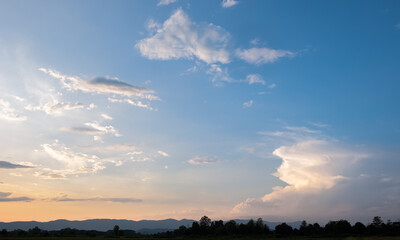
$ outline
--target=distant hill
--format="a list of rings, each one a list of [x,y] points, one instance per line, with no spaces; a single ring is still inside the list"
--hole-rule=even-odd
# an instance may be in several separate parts
[[[7,222],[9,223],[0,222],[0,230],[3,229],[10,231],[17,229],[28,230],[37,226],[38,227],[43,230],[59,230],[65,228],[73,228],[81,230],[90,230],[105,231],[112,230],[115,225],[117,225],[123,230],[133,230],[145,234],[153,234],[159,232],[163,232],[176,229],[183,225],[183,226],[190,227],[195,220],[186,219],[178,220],[173,219],[157,220],[143,220],[139,221],[111,219],[93,219],[89,220],[77,221],[62,220],[58,220],[46,222],[29,221]],[[272,229],[281,222],[273,222],[263,221]],[[286,223],[295,228],[299,228],[301,221],[295,222]],[[242,223],[246,223],[250,220],[234,219],[238,224]]]

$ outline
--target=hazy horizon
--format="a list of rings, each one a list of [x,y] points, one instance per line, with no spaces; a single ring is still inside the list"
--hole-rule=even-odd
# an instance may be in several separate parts
[[[265,221],[278,222],[302,221],[321,222],[340,219],[368,222],[375,216],[395,220],[400,217],[400,94],[400,1],[338,1],[202,0],[32,1],[0,1],[0,199],[1,221],[47,221],[55,219],[199,219],[205,215],[213,219],[246,219],[262,217]]]

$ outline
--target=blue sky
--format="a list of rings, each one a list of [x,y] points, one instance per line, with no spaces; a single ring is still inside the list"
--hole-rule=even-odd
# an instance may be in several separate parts
[[[215,219],[262,217],[272,221],[288,221],[292,220],[325,221],[338,218],[367,221],[378,215],[385,219],[398,217],[400,208],[399,173],[400,116],[398,95],[400,71],[400,4],[396,1],[306,1],[163,0],[157,1],[0,1],[0,142],[0,208],[5,211],[2,221],[31,220],[110,218],[142,219],[189,218],[199,219],[203,214]]]

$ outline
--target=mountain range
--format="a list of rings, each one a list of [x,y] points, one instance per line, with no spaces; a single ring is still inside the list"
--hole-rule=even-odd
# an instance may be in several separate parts
[[[73,228],[81,230],[90,230],[105,231],[112,230],[115,225],[117,225],[123,230],[133,230],[140,233],[147,234],[151,234],[159,232],[164,232],[170,230],[174,230],[182,226],[190,227],[195,220],[186,219],[178,220],[174,219],[156,220],[142,220],[138,221],[114,219],[94,219],[78,221],[73,221],[61,219],[47,222],[27,221],[5,222],[0,222],[0,230],[3,229],[10,231],[17,229],[25,230],[26,231],[37,226],[38,227],[43,230],[59,230],[65,228]],[[277,225],[281,222],[273,222],[264,221],[272,230]],[[301,221],[297,221],[288,223],[287,224],[295,228],[299,228]],[[242,223],[246,223],[250,220],[236,219],[235,220],[238,224]]]

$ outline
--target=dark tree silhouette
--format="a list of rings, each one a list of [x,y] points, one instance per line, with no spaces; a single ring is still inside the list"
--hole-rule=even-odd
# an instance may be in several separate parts
[[[204,216],[200,219],[199,224],[200,222],[200,227],[205,228],[210,226],[211,220],[211,219],[206,216]]]
[[[352,232],[353,234],[357,234],[359,235],[364,234],[366,230],[366,226],[362,223],[360,222],[356,222],[352,228]]]
[[[282,235],[288,235],[292,234],[293,230],[293,228],[285,223],[282,223],[278,225],[275,228],[275,233]]]
[[[117,225],[115,225],[113,229],[114,234],[115,236],[119,236],[120,232],[120,227]]]

